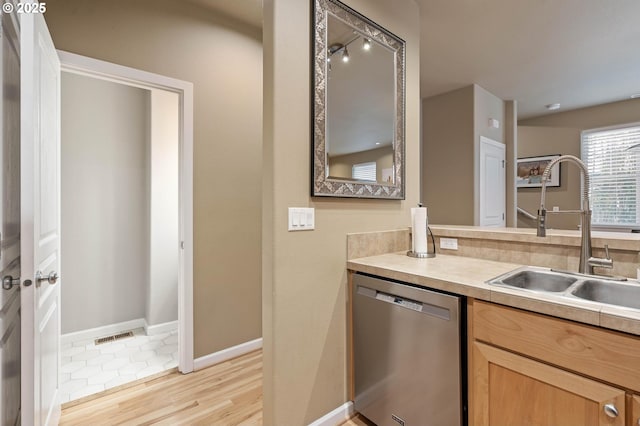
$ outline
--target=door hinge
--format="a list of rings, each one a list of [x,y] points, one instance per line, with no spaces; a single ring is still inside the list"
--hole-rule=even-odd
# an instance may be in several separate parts
[[[184,241],[181,241],[180,243],[180,247],[183,251],[185,247]]]
[[[502,214],[502,220],[506,219],[505,218],[505,214],[503,212]]]
[[[502,167],[505,168],[505,160],[502,160]]]

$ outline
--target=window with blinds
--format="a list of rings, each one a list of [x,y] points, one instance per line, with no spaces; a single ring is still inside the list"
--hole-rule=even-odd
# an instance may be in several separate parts
[[[365,163],[354,164],[352,167],[352,178],[358,180],[372,181],[376,182],[376,162],[369,162]]]
[[[584,131],[581,137],[581,149],[582,159],[588,169],[590,177],[590,197],[592,212],[592,224],[598,226],[626,227],[630,228],[640,226],[640,123],[622,127]]]

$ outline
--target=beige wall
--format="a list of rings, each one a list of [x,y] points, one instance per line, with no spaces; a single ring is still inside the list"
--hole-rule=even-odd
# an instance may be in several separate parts
[[[505,125],[506,165],[506,227],[517,227],[517,201],[516,174],[516,163],[518,146],[517,129],[517,114],[518,107],[516,100],[505,101]]]
[[[640,98],[547,115],[518,122],[518,157],[537,156],[551,154],[569,154],[580,157],[580,132],[584,130],[636,122],[640,122]],[[580,207],[580,174],[575,166],[563,163],[561,173],[561,187],[547,189],[547,209],[558,206],[562,209],[575,209]],[[540,198],[540,189],[522,188],[518,190],[518,205],[535,214],[539,206]],[[573,215],[548,215],[548,224],[549,228],[575,229],[579,223],[579,219]],[[536,226],[533,222],[519,217],[518,226],[527,227]]]
[[[474,129],[477,142],[479,145],[479,137],[482,136],[491,139],[495,141],[504,143],[505,123],[505,108],[504,101],[480,86],[473,84],[474,96]],[[489,120],[490,118],[499,120],[499,128],[489,127]]]
[[[431,223],[472,225],[474,221],[474,111],[474,87],[473,85],[423,100],[422,119],[422,131],[423,135],[422,156],[423,165],[422,176],[422,200],[429,210],[429,219]]]
[[[530,126],[565,127],[577,128],[583,130],[622,124],[632,123],[640,121],[640,99],[631,99],[623,101],[604,104],[592,107],[546,115],[540,117],[519,121],[519,125]]]
[[[264,400],[264,425],[295,426],[307,424],[343,404],[347,399],[346,308],[346,233],[403,228],[410,223],[410,207],[416,205],[419,199],[419,135],[420,119],[419,80],[419,13],[417,4],[411,0],[348,0],[347,4],[407,41],[406,110],[406,201],[313,198],[309,196],[310,166],[309,62],[310,2],[297,0],[265,0],[264,5],[264,133],[263,272]],[[316,208],[315,230],[308,232],[287,232],[287,208],[293,206]]]
[[[432,97],[423,100],[423,113],[422,132],[423,136],[422,157],[422,199],[429,210],[429,221],[433,223],[471,225],[480,223],[479,201],[480,193],[479,163],[480,137],[483,136],[504,144],[505,107],[504,101],[477,85],[473,84],[460,89]],[[500,127],[496,129],[488,126],[489,117],[500,121]]]
[[[153,0],[114,0],[108,1],[52,0],[47,2],[46,20],[56,48],[188,81],[194,83],[194,306],[195,357],[199,357],[261,336],[260,253],[262,78],[262,50],[260,29],[247,26],[187,1]]]
[[[352,165],[369,162],[376,162],[376,180],[382,183],[382,169],[393,168],[393,151],[391,146],[386,147],[333,157],[329,158],[329,175],[335,177],[352,178]]]
[[[148,140],[149,91],[65,72],[61,77],[62,108],[61,177],[61,251],[65,254],[61,258],[66,281],[62,290],[62,333],[69,333],[144,318],[146,289],[149,281],[147,268],[149,251],[148,216]]]

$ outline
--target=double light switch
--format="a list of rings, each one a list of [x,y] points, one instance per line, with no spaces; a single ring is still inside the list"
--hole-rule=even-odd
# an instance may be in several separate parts
[[[288,231],[313,230],[315,226],[315,213],[314,208],[288,208]]]

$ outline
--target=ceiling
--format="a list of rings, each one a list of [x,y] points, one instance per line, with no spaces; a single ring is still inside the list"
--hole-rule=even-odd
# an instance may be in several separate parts
[[[561,111],[626,99],[640,91],[640,23],[640,0],[415,0],[421,9],[421,97],[428,97],[476,83],[502,99],[518,101],[519,118],[524,118],[548,113],[545,104],[561,103]],[[211,7],[256,26],[262,23],[261,0],[190,0]]]
[[[475,83],[505,100],[518,100],[519,118],[546,114],[545,104],[560,103],[564,110],[627,99],[631,94],[640,93],[640,0],[418,0],[421,12],[421,97],[428,97]]]
[[[262,28],[262,0],[187,0],[193,3],[223,14],[254,27]]]

